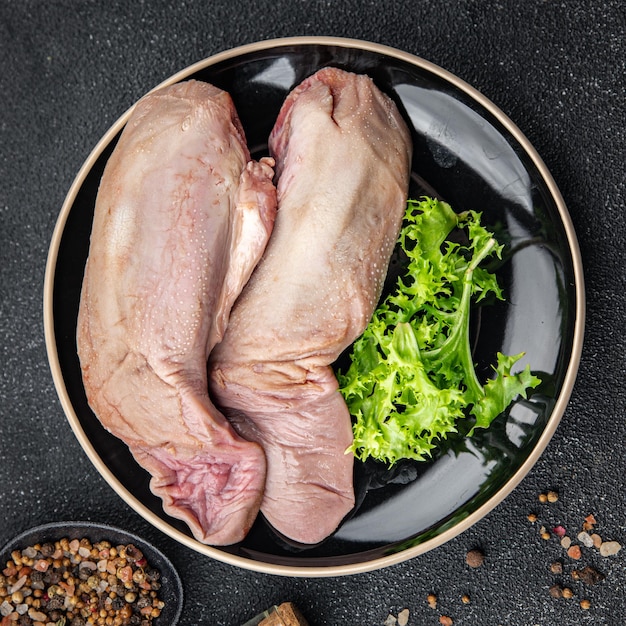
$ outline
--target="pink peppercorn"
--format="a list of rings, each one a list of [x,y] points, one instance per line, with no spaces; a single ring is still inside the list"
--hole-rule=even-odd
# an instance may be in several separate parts
[[[33,567],[36,570],[40,572],[45,572],[47,571],[49,566],[49,562],[43,559],[36,561]]]

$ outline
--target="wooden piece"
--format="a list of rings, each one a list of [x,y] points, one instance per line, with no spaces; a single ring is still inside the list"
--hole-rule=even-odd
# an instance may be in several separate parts
[[[308,626],[308,623],[294,604],[290,602],[286,602],[276,607],[274,612],[259,623],[259,626]]]

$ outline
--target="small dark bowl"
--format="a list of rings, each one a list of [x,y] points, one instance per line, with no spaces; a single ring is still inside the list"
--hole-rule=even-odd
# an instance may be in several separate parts
[[[114,527],[98,523],[70,521],[66,522],[54,522],[35,527],[25,531],[15,537],[0,549],[0,561],[3,570],[13,550],[22,549],[40,543],[57,541],[64,538],[71,540],[85,538],[94,543],[101,541],[108,541],[114,545],[123,545],[132,544],[141,550],[150,566],[159,571],[161,587],[158,593],[160,598],[164,603],[164,607],[159,617],[153,619],[153,626],[175,626],[178,622],[183,608],[183,590],[180,578],[173,565],[167,557],[156,548],[139,537],[131,533]]]

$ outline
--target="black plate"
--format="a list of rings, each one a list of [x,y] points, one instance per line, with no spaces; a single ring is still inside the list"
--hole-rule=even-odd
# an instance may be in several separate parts
[[[14,550],[22,550],[30,546],[47,542],[54,542],[66,538],[70,540],[86,538],[92,543],[108,541],[114,546],[132,544],[141,550],[150,566],[159,571],[161,587],[157,595],[164,603],[164,607],[159,617],[153,619],[153,626],[175,626],[178,622],[183,608],[183,588],[178,574],[169,559],[153,546],[134,534],[111,526],[96,523],[68,521],[69,522],[54,522],[29,529],[9,541],[0,551],[0,563],[3,569]]]
[[[126,446],[103,429],[87,405],[74,341],[77,313],[97,189],[104,165],[129,114],[124,114],[99,143],[79,173],[62,208],[50,249],[45,286],[46,339],[55,384],[72,428],[96,467],[126,502],[163,531],[192,548],[226,562],[255,570],[293,575],[332,575],[358,572],[398,562],[439,545],[474,523],[504,498],[532,467],[550,439],[566,406],[577,371],[584,327],[584,295],[581,262],[576,239],[565,205],[547,169],[527,139],[499,109],[466,83],[422,59],[379,45],[333,38],[300,38],[257,43],[220,54],[184,70],[163,84],[193,78],[210,82],[232,94],[255,157],[266,153],[268,136],[286,94],[303,79],[325,65],[369,74],[398,104],[412,130],[414,145],[412,198],[425,193],[446,199],[456,211],[475,210],[483,212],[483,221],[506,246],[505,259],[497,271],[507,301],[485,308],[474,316],[475,357],[480,375],[487,377],[497,350],[507,354],[527,353],[520,366],[527,364],[544,382],[529,399],[518,401],[488,429],[469,439],[450,439],[448,447],[429,463],[403,463],[390,470],[373,463],[357,464],[355,475],[358,506],[334,536],[314,547],[295,546],[281,541],[260,519],[242,544],[226,548],[212,548],[195,541],[184,524],[164,514],[160,501],[149,490],[147,473],[134,462]]]

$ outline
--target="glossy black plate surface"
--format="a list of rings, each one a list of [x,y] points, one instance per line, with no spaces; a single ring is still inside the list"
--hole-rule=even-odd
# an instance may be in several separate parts
[[[67,522],[54,522],[28,529],[12,539],[0,551],[0,561],[3,569],[14,550],[23,550],[30,546],[49,542],[53,543],[64,538],[71,540],[87,538],[92,544],[102,541],[108,541],[114,546],[132,544],[142,552],[150,567],[159,571],[161,587],[158,592],[158,598],[165,603],[160,615],[153,619],[152,626],[174,626],[178,623],[183,607],[183,590],[181,581],[174,567],[168,558],[151,544],[133,534],[118,528],[98,523],[69,521]]]
[[[581,263],[576,239],[565,205],[547,169],[526,138],[500,110],[466,83],[424,60],[376,44],[332,38],[301,38],[258,43],[214,56],[175,75],[166,84],[192,78],[210,82],[231,93],[236,105],[254,156],[266,154],[268,136],[284,98],[295,85],[321,67],[332,65],[367,74],[397,102],[412,130],[414,145],[412,197],[426,194],[440,196],[458,211],[481,210],[484,222],[507,248],[497,273],[507,300],[476,312],[473,322],[476,337],[474,354],[480,376],[487,378],[497,350],[507,354],[527,353],[519,367],[527,364],[544,381],[528,400],[519,400],[489,428],[469,439],[453,438],[431,463],[401,463],[391,470],[373,463],[357,464],[355,475],[358,505],[339,530],[325,542],[312,548],[284,543],[259,519],[243,543],[227,548],[212,548],[195,541],[184,524],[164,514],[160,501],[149,491],[147,473],[135,463],[125,445],[104,430],[87,405],[75,346],[76,319],[97,189],[103,169],[129,113],[124,114],[99,143],[79,173],[63,207],[50,249],[45,288],[46,337],[52,371],[62,404],[77,437],[102,475],[131,506],[162,530],[192,548],[226,562],[255,570],[292,575],[334,575],[376,568],[406,559],[443,543],[477,521],[506,496],[531,468],[551,438],[566,406],[577,371],[584,325],[584,294]]]

